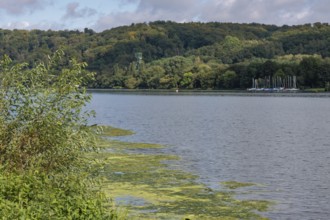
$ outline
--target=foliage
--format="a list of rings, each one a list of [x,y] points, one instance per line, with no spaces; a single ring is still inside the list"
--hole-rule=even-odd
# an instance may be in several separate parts
[[[48,57],[47,62],[40,62],[33,68],[28,68],[28,63],[13,63],[9,56],[4,56],[0,64],[0,216],[4,219],[114,219],[118,217],[114,210],[99,190],[98,185],[91,178],[89,167],[93,166],[92,161],[86,159],[85,152],[95,151],[95,135],[91,127],[87,126],[87,118],[90,113],[81,111],[90,97],[86,92],[85,86],[93,77],[93,73],[84,71],[85,63],[79,63],[73,59],[67,64],[63,59],[64,53],[58,50],[52,57]]]
[[[82,176],[81,173],[77,174],[73,173],[68,174],[60,173],[50,176],[45,173],[31,170],[22,174],[7,172],[2,169],[0,176],[0,216],[4,219],[116,219],[117,217],[113,207],[110,206],[110,201],[107,201],[103,194],[101,194],[99,188],[91,189],[91,183],[87,178]],[[103,204],[109,204],[106,208]]]
[[[96,72],[96,81],[90,83],[88,87],[99,88],[126,88],[155,89],[159,88],[208,89],[227,89],[251,87],[251,78],[261,78],[268,74],[272,74],[281,68],[286,77],[296,75],[299,88],[324,87],[330,76],[329,70],[330,44],[330,26],[326,23],[319,23],[290,26],[280,26],[251,23],[253,24],[221,23],[217,22],[201,23],[197,22],[183,23],[177,23],[169,21],[154,21],[156,22],[134,24],[115,28],[98,33],[86,28],[83,32],[66,30],[62,31],[18,30],[0,30],[0,54],[7,54],[16,62],[26,61],[29,68],[34,67],[36,59],[46,61],[42,54],[50,53],[62,48],[65,53],[89,64],[88,69]],[[223,84],[221,77],[227,70],[236,72],[237,76],[235,83]],[[302,58],[313,57],[320,60],[314,66],[319,72],[312,73],[307,65],[302,64]],[[208,65],[212,71],[201,73],[195,61],[197,57],[203,65]],[[142,67],[137,68],[136,52],[142,53],[143,57]],[[183,75],[190,71],[193,75],[191,83],[181,82],[187,80]],[[268,61],[273,62],[271,73],[267,73],[265,68],[270,63],[263,65]],[[219,71],[215,64],[220,65],[226,64],[228,68]],[[64,59],[65,64],[70,60]]]
[[[59,51],[46,63],[39,63],[35,68],[31,69],[26,68],[27,64],[17,64],[13,65],[9,57],[5,56],[1,62],[0,109],[0,155],[1,153],[0,163],[8,169],[20,169],[24,170],[37,167],[47,171],[65,169],[78,160],[81,150],[88,150],[92,145],[89,138],[88,126],[86,126],[86,115],[82,114],[81,110],[84,105],[90,98],[80,86],[85,83],[87,79],[91,78],[92,74],[83,71],[84,64],[80,64],[73,60],[70,62],[69,67],[58,70],[61,55]]]
[[[234,72],[236,71],[233,71],[229,70],[225,72],[222,77],[223,77],[223,83],[225,88],[235,88],[235,81],[237,77],[236,73]]]

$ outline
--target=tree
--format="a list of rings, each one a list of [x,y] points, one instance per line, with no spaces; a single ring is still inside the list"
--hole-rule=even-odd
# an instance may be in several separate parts
[[[152,66],[147,67],[145,71],[145,75],[147,76],[147,84],[148,88],[152,88],[155,89],[159,88],[160,84],[160,79],[163,75],[164,76],[165,71],[162,66],[154,65],[150,65]]]
[[[193,73],[191,72],[186,72],[186,74],[185,72],[181,81],[180,80],[180,85],[182,88],[186,88],[189,89],[193,88],[193,84],[192,86],[193,80]]]
[[[79,63],[73,59],[67,68],[58,69],[61,64],[61,60],[62,52],[57,52],[49,59],[48,63],[39,63],[34,69],[28,69],[26,63],[12,65],[12,62],[8,56],[4,56],[0,64],[0,76],[1,80],[0,91],[0,163],[10,169],[24,170],[38,167],[43,170],[60,170],[69,167],[79,159],[80,151],[87,150],[92,146],[88,139],[86,115],[82,113],[82,108],[90,98],[85,89],[81,85],[87,84],[87,80],[92,79],[93,74],[84,71],[85,63]]]
[[[94,131],[87,123],[88,112],[82,112],[83,107],[90,98],[86,91],[85,86],[89,80],[93,78],[93,73],[84,71],[85,63],[79,63],[73,58],[68,66],[62,66],[61,58],[64,54],[59,50],[45,63],[38,63],[35,68],[29,69],[27,63],[20,63],[14,64],[9,57],[5,56],[0,62],[0,216],[5,219],[115,219],[116,215],[99,191],[94,190],[96,186],[89,178],[88,167],[93,165],[84,156],[84,152],[95,150],[94,137]]]
[[[224,87],[228,89],[231,88],[235,88],[237,79],[237,75],[234,71],[230,70],[228,70],[223,74],[222,78],[223,76],[223,83]]]
[[[138,84],[139,84],[138,80],[134,77],[133,76],[129,76],[125,81],[124,84],[125,82],[125,87],[129,89],[133,89],[137,88]]]
[[[321,82],[319,81],[320,77],[320,60],[319,58],[311,57],[307,57],[309,58],[304,58],[301,62],[299,66],[300,68],[300,74],[303,76],[304,80],[304,85],[308,87],[313,87],[311,88],[317,87],[321,85]]]
[[[168,89],[177,88],[177,81],[175,77],[169,75],[165,75],[165,76],[160,78],[159,80],[159,84],[161,89]]]
[[[194,74],[194,84],[195,88],[200,88],[204,89],[213,88],[215,83],[215,79],[212,74],[212,70],[210,66],[206,64],[202,63],[201,63],[194,67],[195,76]]]

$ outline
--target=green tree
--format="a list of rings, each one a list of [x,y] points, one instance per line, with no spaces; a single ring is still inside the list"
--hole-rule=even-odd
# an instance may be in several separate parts
[[[86,63],[80,63],[73,59],[68,66],[63,66],[61,59],[64,55],[62,51],[57,51],[46,63],[40,62],[35,68],[29,69],[27,63],[20,63],[14,64],[7,55],[0,62],[0,216],[5,219],[113,219],[118,218],[112,208],[106,207],[110,205],[100,191],[96,190],[98,186],[91,181],[89,171],[93,164],[86,158],[85,153],[96,150],[94,129],[87,125],[87,119],[91,112],[83,112],[83,106],[91,99],[85,88],[89,80],[93,79],[94,74],[85,71]]]
[[[187,72],[185,73],[184,74],[182,80],[180,82],[180,87],[189,89],[193,88],[193,73],[191,72]]]
[[[130,76],[125,80],[124,85],[125,83],[125,88],[132,89],[138,88],[137,87],[139,83],[139,81],[135,78],[136,77]]]
[[[299,66],[300,68],[300,73],[304,79],[304,84],[305,86],[314,88],[315,87],[321,86],[322,83],[320,81],[320,60],[319,58],[311,57],[307,57],[309,58],[304,58],[301,62]]]
[[[88,79],[92,78],[93,74],[85,72],[83,68],[87,65],[71,59],[70,67],[58,70],[62,54],[58,51],[54,56],[50,58],[48,63],[41,63],[32,69],[28,69],[26,63],[13,65],[8,56],[5,56],[1,63],[0,78],[1,76],[0,95],[0,164],[7,166],[14,169],[25,169],[38,166],[45,170],[62,169],[77,161],[82,150],[88,150],[92,145],[88,140],[86,121],[86,116],[82,115],[82,108],[90,97],[80,85],[86,84]]]
[[[236,71],[228,70],[222,75],[223,79],[223,82],[224,88],[228,89],[230,88],[234,88],[236,87],[237,75],[235,72]]]
[[[147,67],[145,71],[145,75],[147,76],[147,84],[148,88],[156,89],[160,87],[160,78],[164,76],[165,71],[162,66],[156,65],[152,65],[148,67]]]
[[[163,89],[168,89],[177,88],[177,79],[175,77],[168,75],[166,75],[162,77],[159,80],[160,88]]]
[[[204,89],[213,88],[215,83],[215,79],[212,74],[212,69],[209,65],[201,63],[194,68],[194,74],[195,72],[194,79],[194,87],[196,88],[200,88]]]

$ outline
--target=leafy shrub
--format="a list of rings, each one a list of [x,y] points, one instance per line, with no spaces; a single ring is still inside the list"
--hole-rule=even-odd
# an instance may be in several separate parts
[[[37,166],[47,171],[56,169],[62,170],[70,166],[80,158],[79,156],[82,150],[88,150],[93,146],[86,123],[88,113],[82,114],[82,108],[90,98],[85,89],[81,85],[93,77],[93,74],[83,71],[86,64],[77,62],[72,60],[67,68],[59,69],[62,52],[56,52],[47,64],[41,63],[32,69],[27,68],[27,64],[20,64],[12,65],[12,61],[6,55],[0,63],[0,155],[0,163],[10,169],[26,169]]]
[[[0,216],[6,219],[116,219],[117,216],[110,204],[98,189],[96,184],[94,191],[91,187],[91,182],[86,178],[82,178],[81,173],[77,174],[57,174],[50,177],[47,174],[36,171],[30,171],[23,174],[9,173],[3,172],[0,176]]]
[[[84,86],[89,80],[93,79],[93,74],[85,71],[86,63],[79,63],[73,59],[67,65],[61,61],[64,52],[58,51],[45,63],[39,63],[33,68],[28,68],[28,64],[22,63],[14,64],[8,56],[4,56],[0,64],[0,218],[5,219],[114,219],[118,218],[111,204],[103,195],[87,171],[92,164],[84,157],[85,152],[96,150],[94,142],[95,135],[87,123],[87,119],[91,113],[82,111],[83,107],[90,99]]]

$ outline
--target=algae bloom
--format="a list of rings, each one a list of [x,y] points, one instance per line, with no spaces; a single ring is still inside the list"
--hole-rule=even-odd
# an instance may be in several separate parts
[[[104,177],[103,188],[109,196],[113,198],[118,205],[127,208],[130,219],[210,219],[267,219],[257,212],[267,211],[271,203],[270,201],[250,200],[239,200],[235,198],[235,192],[229,191],[219,191],[213,190],[202,184],[197,181],[198,177],[182,170],[170,168],[168,164],[173,160],[179,160],[178,156],[163,154],[160,149],[164,146],[151,144],[139,143],[130,143],[113,140],[107,137],[131,134],[132,132],[127,131],[110,127],[101,127],[106,132],[102,133],[102,139],[99,140],[99,145],[104,149],[102,153],[91,155],[104,162],[104,167],[102,175]],[[229,182],[225,182],[224,185],[231,189],[255,185],[250,183]]]

